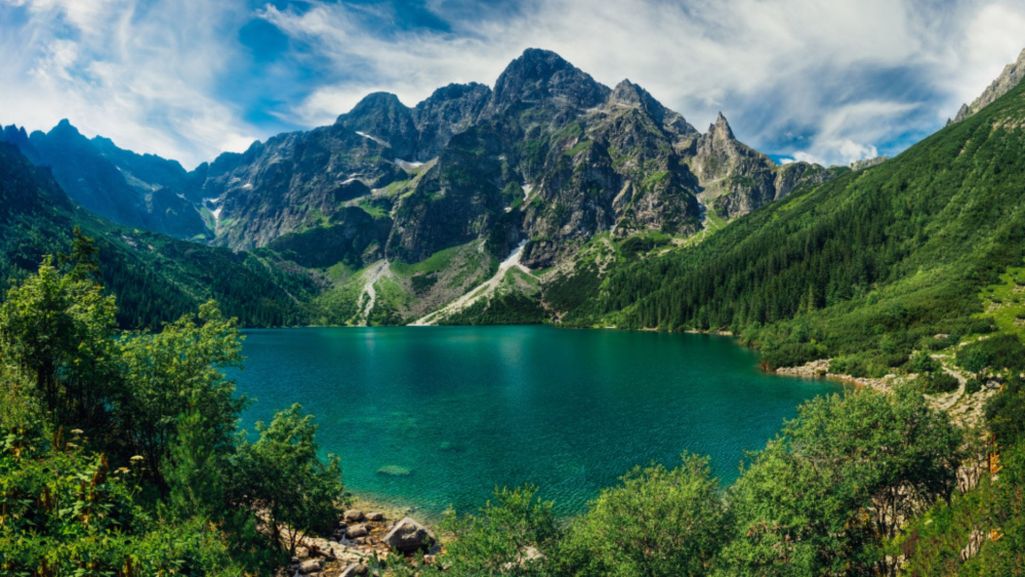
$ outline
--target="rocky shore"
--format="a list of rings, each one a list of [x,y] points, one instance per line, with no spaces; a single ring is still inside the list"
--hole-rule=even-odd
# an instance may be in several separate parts
[[[1000,383],[989,379],[976,391],[970,391],[967,387],[968,377],[955,367],[951,365],[943,355],[933,355],[934,359],[941,362],[943,370],[958,380],[959,387],[954,391],[924,395],[934,409],[948,413],[954,423],[966,428],[973,428],[983,422],[983,416],[986,403],[999,389]],[[830,372],[830,359],[820,359],[800,366],[776,368],[775,374],[803,378],[825,379],[856,387],[866,387],[884,393],[892,392],[895,386],[917,378],[915,374],[900,375],[889,374],[879,378],[856,377],[852,375]]]
[[[780,375],[812,379],[824,379],[858,387],[865,387],[874,389],[881,392],[889,392],[897,384],[907,378],[892,373],[880,378],[856,377],[848,374],[829,372],[831,359],[820,359],[798,366],[777,368],[774,372]]]
[[[344,511],[331,538],[304,536],[298,540],[299,544],[289,565],[279,571],[277,577],[354,577],[368,575],[374,565],[394,555],[409,556],[423,553],[425,563],[432,563],[439,548],[439,541],[429,528],[408,516],[400,516],[399,510],[382,511],[353,508]]]

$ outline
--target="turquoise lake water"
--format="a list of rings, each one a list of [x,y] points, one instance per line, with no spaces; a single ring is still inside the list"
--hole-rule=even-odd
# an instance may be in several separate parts
[[[321,448],[341,456],[346,487],[355,493],[417,508],[427,515],[436,515],[450,505],[465,511],[480,506],[497,485],[533,484],[566,515],[582,511],[586,502],[632,467],[653,462],[675,465],[682,450],[711,455],[714,471],[726,484],[734,480],[745,451],[760,449],[803,400],[840,389],[836,384],[766,375],[757,369],[757,356],[726,338],[712,336],[557,329],[548,327],[518,326],[514,327],[442,327],[320,328],[246,331],[246,368],[234,374],[240,392],[254,400],[243,416],[246,428],[296,401],[317,416]],[[383,474],[381,468],[408,475]]]

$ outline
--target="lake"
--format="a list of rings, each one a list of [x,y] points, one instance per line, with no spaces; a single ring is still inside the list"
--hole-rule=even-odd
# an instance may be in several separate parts
[[[632,467],[657,462],[673,466],[683,450],[710,455],[715,472],[725,484],[735,480],[744,452],[761,448],[804,399],[840,389],[836,384],[774,376],[758,371],[756,355],[727,338],[701,335],[558,329],[544,326],[436,327],[320,328],[246,331],[244,370],[232,372],[240,392],[254,401],[244,414],[244,426],[270,419],[274,412],[297,401],[318,418],[320,447],[341,456],[346,487],[355,493],[397,504],[413,506],[432,517],[451,505],[463,511],[479,507],[498,485],[537,484],[543,497],[555,500],[559,514],[579,513],[601,488],[612,485]]]

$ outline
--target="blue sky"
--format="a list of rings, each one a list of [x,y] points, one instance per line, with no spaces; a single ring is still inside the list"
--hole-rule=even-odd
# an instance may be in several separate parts
[[[486,2],[459,0],[259,1],[251,0],[0,0],[0,123],[45,130],[66,116],[87,135],[104,134],[123,147],[180,159],[188,168],[225,150],[238,150],[278,132],[327,124],[372,90],[394,91],[410,107],[448,82],[480,81],[492,85],[506,64],[526,47],[552,48],[608,86],[628,77],[703,130],[722,109],[740,139],[774,156],[834,163],[897,152],[943,125],[961,103],[975,97],[1025,46],[1025,0],[617,0],[501,0]]]

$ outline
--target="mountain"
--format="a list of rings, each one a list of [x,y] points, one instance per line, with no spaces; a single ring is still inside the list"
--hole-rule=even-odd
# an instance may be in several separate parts
[[[623,251],[638,256],[676,244],[692,243],[731,220],[788,195],[791,191],[830,179],[834,172],[805,162],[778,166],[766,156],[740,142],[721,113],[704,135],[629,79],[608,88],[552,51],[529,48],[507,66],[491,88],[478,83],[446,85],[412,108],[385,91],[369,94],[331,125],[273,136],[241,153],[226,153],[188,173],[177,162],[123,150],[101,137],[87,139],[65,120],[47,134],[6,127],[2,135],[37,165],[51,167],[54,177],[76,205],[120,224],[240,251],[257,251],[328,281],[330,286],[314,304],[317,323],[405,323],[427,318],[432,322],[480,322],[484,319],[535,320],[560,318],[567,303],[548,299],[549,288],[573,283],[579,268],[605,273],[604,260]]]
[[[999,329],[1020,333],[1025,310],[1020,298],[1025,260],[1025,194],[1020,183],[1025,165],[1025,86],[1017,85],[985,107],[883,163],[857,171],[838,169],[835,178],[800,191],[735,221],[701,243],[651,258],[620,261],[605,278],[587,289],[563,319],[580,324],[612,324],[626,327],[733,331],[760,348],[768,365],[794,365],[821,358],[833,358],[833,372],[880,376],[907,362],[913,350],[940,348]]]
[[[951,122],[959,122],[976,113],[1001,97],[1019,84],[1025,76],[1025,50],[1023,50],[1015,62],[1007,65],[997,79],[993,81],[979,97],[970,104],[963,104],[955,117]]]
[[[119,148],[111,140],[100,137],[88,139],[66,120],[62,121],[47,133],[37,131],[27,136],[24,130],[11,126],[2,128],[0,139],[14,145],[36,165],[50,167],[56,180],[77,205],[117,223],[182,238],[206,238],[207,227],[195,206],[183,196],[188,175],[179,163],[151,155],[141,155]]]
[[[200,303],[212,298],[218,300],[226,314],[238,317],[244,326],[272,326],[307,322],[308,310],[304,304],[320,289],[316,280],[297,267],[277,261],[269,255],[246,254],[174,239],[154,233],[120,227],[77,207],[62,190],[50,168],[34,166],[13,144],[0,143],[0,278],[7,280],[20,278],[37,268],[44,254],[60,255],[70,250],[72,229],[78,227],[96,243],[100,260],[100,269],[105,285],[118,296],[118,319],[123,327],[153,327],[195,310]]]
[[[622,243],[633,237],[659,236],[659,243],[678,242],[783,197],[799,186],[821,182],[833,174],[819,166],[797,163],[782,167],[738,141],[722,115],[705,135],[628,79],[609,89],[550,50],[528,49],[504,70],[491,89],[481,84],[448,85],[411,109],[389,93],[371,93],[330,126],[276,136],[240,154],[226,154],[190,174],[187,196],[212,214],[214,243],[238,250],[262,248],[335,277],[335,288],[325,297],[324,322],[409,322],[444,307],[484,283],[514,287],[518,304],[530,301],[529,316],[535,319],[545,285],[575,265],[594,243]],[[512,254],[517,262],[502,274],[526,276],[525,282],[490,278]]]

